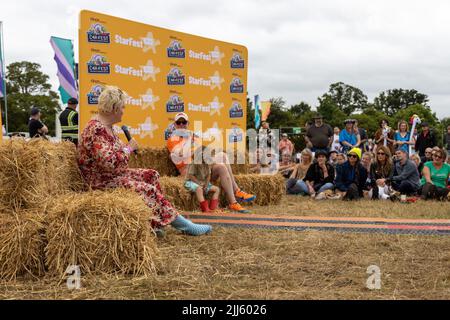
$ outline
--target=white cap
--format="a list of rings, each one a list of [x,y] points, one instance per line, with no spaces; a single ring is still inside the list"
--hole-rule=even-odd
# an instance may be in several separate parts
[[[179,112],[181,113],[176,114],[175,118],[175,122],[177,121],[181,118],[183,118],[187,121],[189,120],[187,114],[183,112]]]

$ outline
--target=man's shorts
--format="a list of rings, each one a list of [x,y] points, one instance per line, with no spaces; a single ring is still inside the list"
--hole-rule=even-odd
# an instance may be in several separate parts
[[[193,193],[195,193],[200,186],[192,181],[191,180],[187,180],[184,185],[185,188],[189,191]],[[205,192],[206,193],[208,193],[211,189],[212,185],[213,184],[209,183]]]

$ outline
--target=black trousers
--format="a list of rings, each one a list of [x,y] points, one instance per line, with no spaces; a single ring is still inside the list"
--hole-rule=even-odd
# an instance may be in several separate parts
[[[357,200],[361,198],[362,196],[362,192],[356,183],[352,183],[349,187],[347,191],[345,196],[344,196],[343,200]]]
[[[418,191],[417,187],[415,185],[408,181],[402,181],[400,182],[393,182],[392,185],[393,189],[403,194],[411,195],[417,193]]]
[[[428,199],[445,200],[447,196],[450,191],[446,188],[444,188],[438,187],[430,183],[426,183],[426,184],[422,186],[420,191],[422,199]]]

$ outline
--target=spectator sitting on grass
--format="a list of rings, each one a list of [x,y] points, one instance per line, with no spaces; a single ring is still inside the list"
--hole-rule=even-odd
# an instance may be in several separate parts
[[[343,153],[338,153],[336,157],[337,165],[336,167],[340,165],[343,165],[347,160],[347,156]]]
[[[410,160],[412,160],[416,165],[418,169],[420,179],[421,177],[422,179],[422,172],[424,165],[424,164],[421,160],[420,156],[416,153],[410,156]]]
[[[433,153],[433,161],[424,164],[423,172],[423,176],[421,182],[421,198],[425,200],[429,199],[433,199],[442,200],[447,199],[448,195],[450,191],[447,187],[447,183],[450,176],[450,165],[444,162],[447,157],[447,152],[443,149],[438,150]]]
[[[304,179],[308,188],[308,194],[313,198],[317,200],[321,200],[326,198],[325,191],[334,189],[334,185],[333,182],[335,177],[335,173],[334,169],[332,165],[328,163],[327,158],[327,154],[324,150],[320,150],[315,153],[316,160],[309,168]]]
[[[396,162],[394,168],[394,173],[392,178],[381,179],[381,183],[391,183],[393,189],[398,192],[402,194],[411,195],[416,193],[419,189],[420,185],[420,181],[418,169],[415,163],[408,158],[408,153],[404,150],[400,149],[396,151]]]
[[[384,179],[391,179],[393,175],[394,171],[394,167],[389,148],[383,146],[377,147],[377,159],[371,164],[370,171],[369,175],[372,189],[369,193],[369,197],[374,200],[381,199],[389,199],[389,186]]]
[[[303,180],[308,170],[312,163],[313,157],[311,150],[306,148],[301,153],[301,159],[300,163],[295,165],[294,169],[286,183],[287,194],[301,194],[303,195],[308,194],[308,188],[306,184]]]
[[[363,197],[363,191],[367,178],[368,174],[366,169],[362,166],[360,162],[361,154],[361,149],[357,148],[354,148],[349,151],[348,155],[348,160],[342,165],[337,166],[337,172],[335,182],[337,193],[341,195],[344,200],[356,200]]]

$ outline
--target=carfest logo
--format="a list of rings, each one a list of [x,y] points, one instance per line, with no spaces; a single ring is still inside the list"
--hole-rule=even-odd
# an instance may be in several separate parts
[[[167,56],[171,58],[185,58],[185,50],[182,46],[181,42],[182,41],[174,39],[176,40],[172,40],[168,48],[167,49]]]
[[[109,44],[110,42],[110,34],[102,24],[98,23],[93,23],[87,33],[88,41],[88,42],[97,43],[102,43]]]
[[[236,102],[233,102],[232,106],[229,111],[229,114],[230,118],[239,118],[243,117],[243,110],[239,102],[235,101]]]
[[[173,67],[169,72],[169,73],[167,76],[167,84],[170,85],[184,85],[185,83],[185,77],[182,73],[181,69],[178,67]]]
[[[232,80],[230,87],[230,93],[243,93],[244,90],[243,85],[239,77],[234,77]]]
[[[233,128],[229,134],[229,141],[230,143],[234,143],[243,141],[243,134],[242,130],[238,127],[233,127]]]
[[[110,74],[110,63],[108,63],[106,57],[100,54],[93,54],[89,62],[87,63],[88,69],[88,73],[95,74]]]
[[[103,86],[98,84],[92,86],[90,92],[87,94],[88,102],[89,105],[94,105],[98,104],[98,99],[100,95],[103,90]]]
[[[166,104],[166,111],[170,113],[172,113],[176,112],[176,113],[180,112],[184,112],[184,103],[182,99],[182,97],[177,94],[172,94],[174,95],[171,95],[167,103]]]
[[[238,69],[242,69],[245,67],[245,63],[243,58],[241,57],[240,53],[236,52],[234,52],[232,57],[230,61],[230,67],[233,68]]]

